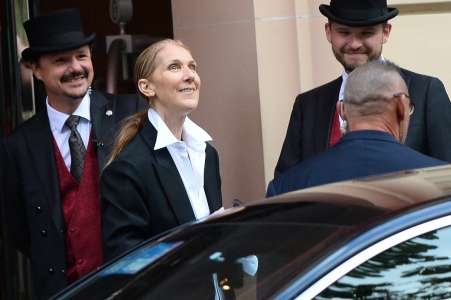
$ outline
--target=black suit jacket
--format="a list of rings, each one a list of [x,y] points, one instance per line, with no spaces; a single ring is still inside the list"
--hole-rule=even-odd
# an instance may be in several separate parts
[[[38,298],[45,299],[67,285],[64,274],[66,267],[65,234],[65,228],[60,196],[58,175],[56,166],[52,135],[46,109],[19,126],[5,141],[7,173],[6,180],[6,203],[8,231],[8,237],[18,249],[30,258],[32,269],[33,284],[35,288],[35,293]],[[91,91],[91,111],[92,133],[95,141],[99,170],[102,170],[114,140],[114,134],[122,118],[145,108],[146,102],[137,96],[121,96],[105,95],[95,91]],[[112,114],[106,112],[110,110]]]
[[[308,187],[340,181],[404,170],[442,165],[447,163],[425,155],[424,155],[396,141],[390,134],[381,131],[361,130],[347,133],[341,139],[334,147],[323,153],[305,160],[281,174],[268,184],[267,196],[272,196]]]
[[[140,242],[169,229],[196,219],[182,180],[167,148],[154,150],[157,132],[147,119],[144,126],[133,140],[126,146],[115,160],[105,168],[101,178],[101,196],[103,207],[102,224],[104,243],[104,258],[110,259],[126,251]],[[218,155],[215,149],[207,143],[204,176],[204,188],[211,213],[222,206],[221,186]]]
[[[326,84],[297,96],[295,101],[287,131],[275,172],[276,175],[304,160],[329,148],[329,137],[342,79],[341,77]],[[451,162],[451,103],[443,85],[439,79],[415,73],[402,68],[401,73],[408,87],[412,102],[415,106],[415,111],[411,117],[406,144],[410,147],[424,154],[446,161]]]

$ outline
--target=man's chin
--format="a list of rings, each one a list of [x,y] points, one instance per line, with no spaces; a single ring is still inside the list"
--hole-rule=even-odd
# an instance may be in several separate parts
[[[75,101],[78,100],[82,99],[86,94],[88,90],[87,88],[84,92],[82,92],[66,93],[66,96],[71,99]]]
[[[347,73],[351,72],[356,68],[368,62],[366,61],[363,61],[359,62],[347,63],[343,64],[343,66]]]

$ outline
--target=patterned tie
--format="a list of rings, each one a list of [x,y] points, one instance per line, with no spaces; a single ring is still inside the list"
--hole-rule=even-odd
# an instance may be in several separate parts
[[[80,120],[79,116],[72,115],[66,120],[65,124],[71,131],[69,139],[69,143],[71,158],[71,163],[70,170],[75,179],[79,182],[83,171],[83,166],[84,156],[86,152],[86,149],[84,145],[81,137],[79,133],[76,128]]]

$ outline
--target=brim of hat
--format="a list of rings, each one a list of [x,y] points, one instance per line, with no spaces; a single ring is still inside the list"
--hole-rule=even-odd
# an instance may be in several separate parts
[[[96,36],[94,32],[92,34],[86,37],[85,39],[74,42],[69,41],[68,43],[52,47],[30,47],[23,50],[21,54],[23,60],[26,61],[32,60],[34,58],[43,54],[45,54],[63,51],[75,49],[87,45],[92,44]]]
[[[384,15],[380,16],[376,18],[360,20],[352,20],[339,17],[333,14],[330,9],[329,5],[322,4],[319,7],[320,12],[330,20],[337,23],[345,25],[354,27],[365,26],[370,26],[382,23],[391,19],[395,17],[399,12],[397,8],[388,8],[388,12]]]

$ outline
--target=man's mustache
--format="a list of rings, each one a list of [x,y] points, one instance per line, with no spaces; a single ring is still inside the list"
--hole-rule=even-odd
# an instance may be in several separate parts
[[[61,78],[61,82],[67,82],[79,77],[86,78],[87,78],[89,73],[87,69],[83,67],[81,71],[76,71],[64,74]]]

